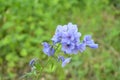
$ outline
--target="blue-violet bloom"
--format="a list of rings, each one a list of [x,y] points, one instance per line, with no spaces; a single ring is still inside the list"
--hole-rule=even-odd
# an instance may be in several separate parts
[[[70,44],[64,43],[62,45],[62,51],[66,53],[71,54],[72,53],[74,48],[75,48],[75,44],[73,43],[68,43]]]
[[[46,55],[50,56],[54,55],[55,51],[53,47],[54,46],[52,46],[46,42],[43,42],[42,45],[44,46],[43,51]]]
[[[93,41],[91,35],[85,35],[84,38],[83,43],[90,47],[91,48],[96,49],[94,48],[98,48],[98,44],[96,44],[95,45],[94,40]]]
[[[59,56],[58,59],[59,62],[61,59],[62,63],[62,67],[66,67],[64,66],[69,63],[71,60],[71,58],[66,58],[66,60],[63,56]]]
[[[29,66],[33,67],[34,66],[37,59],[38,58],[33,58],[31,61],[30,59]]]

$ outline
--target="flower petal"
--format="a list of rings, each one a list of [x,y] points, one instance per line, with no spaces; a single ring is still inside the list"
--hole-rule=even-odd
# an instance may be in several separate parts
[[[66,58],[62,63],[62,67],[66,67],[64,66],[69,63],[71,60],[71,58]]]

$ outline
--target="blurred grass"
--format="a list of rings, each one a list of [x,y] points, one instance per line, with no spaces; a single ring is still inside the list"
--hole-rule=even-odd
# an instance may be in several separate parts
[[[73,57],[72,62],[68,65],[67,65],[65,69],[61,68],[60,64],[56,63],[56,61],[51,62],[57,64],[51,72],[50,67],[49,65],[48,65],[42,75],[42,78],[46,80],[101,80],[120,80],[120,46],[119,42],[120,38],[120,1],[118,0],[83,0],[69,0],[71,1],[63,0],[50,0],[46,1],[38,0],[10,0],[6,1],[4,0],[0,0],[0,67],[0,76],[1,80],[15,80],[17,79],[25,73],[30,71],[30,67],[28,65],[29,60],[35,57],[39,57],[41,60],[41,65],[47,60],[47,56],[46,56],[41,52],[42,50],[41,42],[44,41],[50,41],[50,40],[53,35],[55,31],[56,26],[60,24],[63,25],[69,23],[67,22],[72,22],[73,24],[77,24],[80,32],[83,34],[81,35],[89,34],[93,35],[93,37],[96,43],[99,43],[99,48],[95,50],[87,49],[83,54],[79,54],[79,56],[75,55],[73,55]]]

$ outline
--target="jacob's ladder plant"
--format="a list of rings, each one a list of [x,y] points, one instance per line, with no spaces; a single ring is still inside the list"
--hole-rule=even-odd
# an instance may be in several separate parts
[[[43,50],[44,54],[48,56],[48,57],[52,57],[56,59],[59,63],[61,60],[61,66],[64,67],[71,61],[72,57],[66,57],[66,58],[63,56],[68,55],[72,56],[70,55],[75,54],[76,54],[76,55],[85,51],[86,49],[86,47],[90,47],[90,48],[94,49],[98,48],[98,44],[94,43],[94,40],[93,40],[91,35],[85,35],[83,40],[80,40],[81,36],[81,33],[79,32],[78,31],[77,25],[71,24],[73,23],[69,23],[66,25],[58,25],[56,29],[55,33],[52,38],[52,40],[51,38],[52,44],[47,43],[49,42],[44,42],[42,43],[43,47]],[[35,71],[36,70],[36,66],[35,64],[37,60],[38,59],[32,59],[29,64],[31,67],[32,71]],[[43,67],[40,71],[43,71]],[[39,62],[38,64],[40,64]]]

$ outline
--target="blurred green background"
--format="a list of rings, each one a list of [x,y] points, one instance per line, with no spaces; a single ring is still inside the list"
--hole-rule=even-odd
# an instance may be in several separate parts
[[[49,63],[42,74],[41,80],[120,80],[120,0],[0,0],[0,80],[18,80],[19,76],[20,77],[31,70],[28,64],[31,59],[35,57],[38,57],[41,61],[41,62],[45,63],[48,57],[44,54],[43,55],[41,42],[46,41],[50,42],[51,37],[53,36],[57,25],[61,25],[68,24],[68,22],[72,22],[73,24],[77,24],[80,32],[81,32],[83,37],[86,34],[90,34],[92,35],[95,42],[99,44],[99,48],[95,50],[90,49],[88,48],[83,54],[73,55],[73,57],[71,63],[66,66],[65,68],[61,68],[61,66],[57,62],[53,60],[52,63],[56,63],[53,69],[51,69]]]

